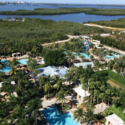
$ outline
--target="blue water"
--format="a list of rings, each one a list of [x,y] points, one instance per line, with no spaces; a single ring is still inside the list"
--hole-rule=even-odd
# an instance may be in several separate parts
[[[90,58],[90,56],[84,53],[81,53],[81,55],[82,55],[86,58]],[[75,55],[76,57],[77,53],[76,52],[72,52],[74,56]],[[80,57],[78,56],[77,56],[78,58]]]
[[[7,61],[6,60],[2,60],[0,61],[4,63],[4,67],[1,71],[0,69],[0,72],[8,72],[12,69],[11,68],[10,66],[6,66]]]
[[[121,16],[108,16],[96,15],[92,15],[81,13],[75,13],[73,14],[56,15],[26,15],[22,16],[14,15],[0,15],[0,19],[6,19],[7,17],[11,17],[12,20],[15,17],[19,17],[26,18],[24,17],[34,18],[38,18],[46,20],[53,20],[58,22],[61,21],[67,21],[81,23],[89,21],[93,21],[108,20],[106,21],[121,19],[119,18],[124,18],[125,16],[125,15]],[[98,8],[124,8],[125,10],[125,6],[122,7],[118,6],[107,6],[91,5],[80,5],[82,6],[74,5],[59,5],[55,6],[49,5],[41,5],[37,6],[22,4],[16,5],[10,4],[6,4],[8,5],[0,5],[0,11],[9,11],[9,10],[13,11],[21,9],[28,10],[32,10],[36,8],[49,8],[53,9],[63,7],[72,7],[77,8],[81,7],[83,8],[87,7]]]
[[[46,118],[47,122],[51,125],[81,125],[75,121],[73,121],[73,117],[68,113],[64,114],[65,115],[60,115],[56,109],[55,107],[50,107],[50,108],[42,110],[42,112]]]
[[[113,56],[104,56],[109,59],[117,58],[117,56],[116,55],[112,53],[111,55]]]
[[[48,5],[40,4],[37,6],[35,6],[31,4],[30,5],[24,4],[12,5],[14,4],[8,4],[4,5],[0,5],[0,11],[14,11],[22,9],[25,10],[32,10],[36,8],[49,8],[54,9],[63,7],[76,8],[111,8],[109,9],[118,8],[125,9],[125,6],[118,6],[120,5],[113,6],[109,6],[103,5],[105,6],[99,5],[88,5],[90,4],[86,5],[81,5],[83,4],[79,5],[70,5],[72,4],[64,5],[56,5],[58,6]]]
[[[20,62],[22,64],[26,65],[28,60],[29,59],[22,59],[17,62]]]
[[[12,69],[11,68],[10,66],[6,66],[7,60],[0,60],[4,63],[4,67],[1,71],[0,69],[0,72],[8,72]],[[26,60],[27,62],[27,59],[22,59],[18,61],[21,63],[19,64],[23,64],[26,65],[27,64]]]

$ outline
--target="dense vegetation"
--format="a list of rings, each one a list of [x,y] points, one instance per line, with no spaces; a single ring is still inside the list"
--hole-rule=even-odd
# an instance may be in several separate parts
[[[89,21],[88,23],[93,23],[105,26],[116,27],[121,28],[125,28],[125,24],[124,21],[125,23],[125,18],[120,18],[122,19],[108,21],[105,20],[94,22]]]
[[[98,33],[107,32],[107,30],[103,30],[103,29],[85,26],[84,26],[81,24],[70,22],[62,21],[64,22],[57,22],[50,20],[32,19],[26,18],[24,22],[20,21],[0,21],[0,55],[6,55],[11,54],[11,53],[20,51],[22,55],[28,51],[31,51],[35,44],[35,46],[38,46],[40,44],[52,42],[54,42],[57,40],[61,40],[66,39],[68,38],[66,34],[72,34],[76,31],[80,33],[78,34],[83,34],[88,33],[86,34],[93,33]],[[34,50],[33,51],[34,53]]]
[[[65,59],[65,55],[62,50],[53,50],[51,51],[52,50],[48,51],[44,57],[45,64],[51,66],[62,65],[63,64]]]
[[[116,40],[111,37],[102,37],[98,35],[94,35],[96,36],[93,36],[93,40],[94,39],[101,41],[101,44],[107,45],[121,50],[125,50],[125,42],[123,42],[119,39]]]
[[[124,11],[125,9],[108,9],[92,8],[59,8],[55,9],[41,8],[37,8],[33,10],[25,10],[9,11],[1,11],[0,14],[3,15],[54,15],[65,14],[78,13],[85,12],[83,13],[88,14],[103,15],[125,15],[125,11]]]

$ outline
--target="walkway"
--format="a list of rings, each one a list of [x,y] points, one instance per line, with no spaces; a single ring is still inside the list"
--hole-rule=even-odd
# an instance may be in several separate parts
[[[42,44],[42,46],[45,46],[53,44],[62,43],[70,41],[72,38],[78,38],[82,36],[76,36],[68,35],[69,38],[67,40],[63,40],[51,43]]]
[[[117,28],[105,26],[103,26],[96,24],[85,24],[83,25],[90,26],[95,26],[96,27],[109,29],[114,30],[124,31],[125,29],[125,28]]]

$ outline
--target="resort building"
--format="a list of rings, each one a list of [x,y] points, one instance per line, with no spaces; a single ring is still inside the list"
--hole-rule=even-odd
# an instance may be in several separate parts
[[[63,67],[65,68],[57,68],[54,66],[50,66],[46,67],[37,69],[42,72],[41,73],[37,75],[40,76],[45,76],[50,75],[51,77],[55,75],[59,75],[61,78],[65,79],[65,77],[64,77],[67,71],[67,68]]]
[[[78,67],[82,66],[83,68],[87,68],[87,65],[91,65],[92,69],[94,67],[94,63],[92,62],[84,62],[82,63],[74,63],[75,66]]]
[[[115,114],[113,114],[104,118],[106,118],[106,125],[124,125],[124,121]]]

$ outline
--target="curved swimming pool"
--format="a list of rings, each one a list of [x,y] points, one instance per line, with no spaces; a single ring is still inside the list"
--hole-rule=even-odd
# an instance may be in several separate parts
[[[0,72],[9,72],[11,70],[11,66],[6,66],[7,60],[2,60],[0,61],[4,63],[4,67],[1,71],[0,69]],[[17,61],[21,64],[27,65],[25,64],[27,64],[27,60],[29,59],[22,59]]]

